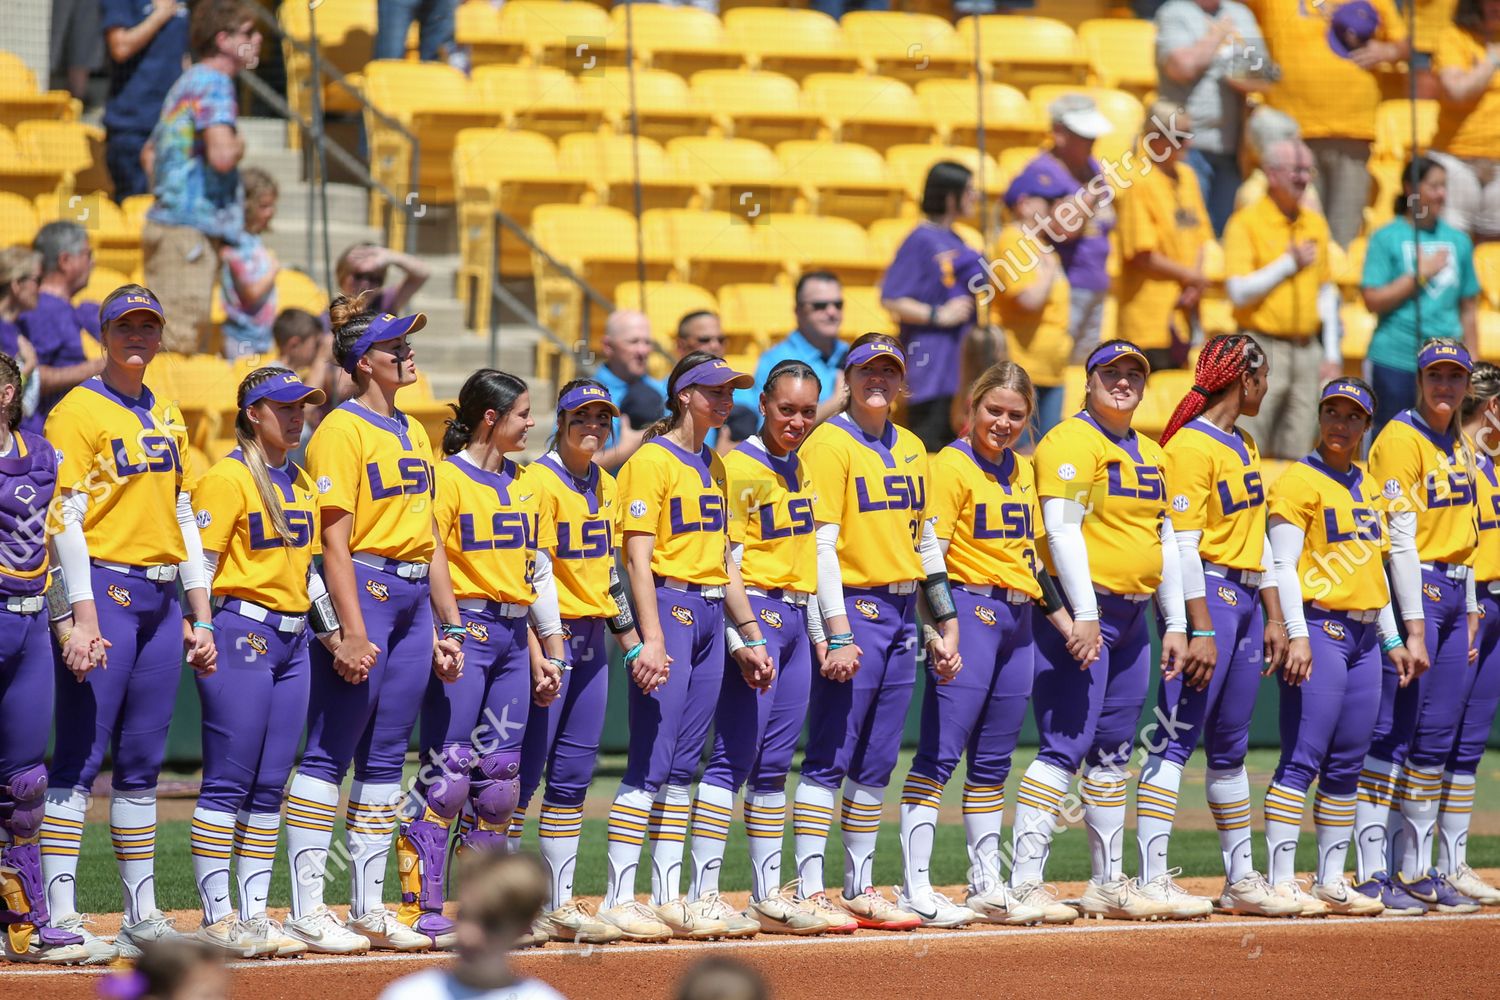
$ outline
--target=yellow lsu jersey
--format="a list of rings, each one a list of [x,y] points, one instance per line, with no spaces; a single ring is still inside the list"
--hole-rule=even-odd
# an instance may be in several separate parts
[[[1472,564],[1477,538],[1475,498],[1476,494],[1472,452],[1462,438],[1433,430],[1412,410],[1406,410],[1390,421],[1373,442],[1369,459],[1369,475],[1379,484],[1388,515],[1410,510],[1416,512],[1416,546],[1422,562],[1437,561],[1453,564]]]
[[[401,414],[388,419],[351,400],[339,406],[320,423],[307,445],[308,469],[317,487],[319,512],[331,509],[349,512],[353,519],[350,550],[408,562],[430,562],[435,547],[432,507],[435,485],[430,442],[422,425]]]
[[[744,584],[764,589],[782,589],[810,593],[816,591],[816,551],[813,486],[796,453],[779,459],[766,451],[757,437],[740,444],[724,458],[728,489],[729,510],[728,531],[730,541],[744,546],[740,568]]]
[[[618,528],[621,533],[642,532],[656,536],[651,563],[653,573],[707,586],[727,585],[726,553],[726,473],[722,459],[707,446],[696,455],[659,436],[646,443],[629,458],[619,473]]]
[[[543,491],[543,515],[555,524],[556,546],[551,552],[561,614],[565,618],[610,617],[619,612],[610,592],[611,571],[614,565],[617,488],[615,478],[592,462],[586,478],[574,477],[555,453],[549,453],[530,467],[534,481]]]
[[[1475,556],[1475,573],[1477,581],[1486,582],[1500,579],[1500,474],[1497,470],[1494,459],[1479,451],[1475,456],[1478,514],[1477,518],[1478,540]]]
[[[927,453],[924,445],[913,432],[888,422],[879,438],[868,435],[845,414],[838,414],[817,427],[800,450],[800,463],[808,469],[813,486],[815,521],[840,524],[837,552],[845,586],[866,588],[924,579],[919,550],[923,521],[927,515]]]
[[[213,582],[213,594],[252,602],[289,615],[303,615],[310,606],[307,584],[308,570],[320,542],[314,485],[306,471],[292,463],[285,469],[269,468],[270,481],[279,494],[288,532],[285,539],[277,533],[239,448],[209,469],[193,494],[196,518],[205,551],[221,554]]]
[[[1042,596],[1036,579],[1035,528],[1041,521],[1031,461],[1007,449],[996,464],[975,453],[967,441],[958,441],[942,449],[932,461],[932,496],[927,511],[935,517],[937,538],[950,540],[946,561],[950,578],[963,583],[998,586],[1023,591],[1035,598]]]
[[[96,375],[68,392],[48,416],[44,434],[59,452],[58,489],[86,492],[91,498],[83,527],[92,559],[141,566],[175,564],[186,558],[186,549],[175,512],[178,492],[190,492],[196,484],[188,453],[186,426],[175,404],[158,401],[147,387],[136,400],[115,391]]]
[[[450,456],[436,467],[437,489],[434,516],[447,558],[456,599],[481,599],[529,605],[537,598],[534,583],[537,549],[552,549],[558,543],[552,518],[542,516],[546,502],[535,473],[506,458],[498,471],[485,471],[462,457]]]
[[[1133,430],[1118,439],[1099,426],[1085,411],[1051,428],[1038,445],[1034,458],[1037,489],[1042,500],[1055,497],[1075,501],[1085,508],[1082,526],[1092,578],[1097,586],[1114,593],[1153,593],[1161,581],[1161,526],[1167,510],[1167,486],[1164,455],[1155,441]],[[1049,573],[1057,575],[1049,546],[1042,546],[1043,561]]]
[[[1266,523],[1265,498],[1258,449],[1250,435],[1236,428],[1228,433],[1201,416],[1182,427],[1164,447],[1168,480],[1172,485],[1171,514],[1174,529],[1203,532],[1199,552],[1205,562],[1258,573],[1269,568],[1263,565]]]
[[[1390,600],[1383,560],[1390,544],[1384,527],[1384,501],[1371,486],[1370,479],[1356,463],[1346,474],[1335,471],[1314,454],[1290,466],[1276,481],[1269,493],[1268,516],[1281,518],[1305,531],[1305,541],[1298,569],[1303,599],[1335,610],[1359,611],[1383,608]]]

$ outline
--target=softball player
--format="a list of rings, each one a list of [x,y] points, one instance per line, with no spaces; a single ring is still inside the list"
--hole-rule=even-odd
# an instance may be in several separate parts
[[[123,285],[104,299],[100,313],[104,371],[69,391],[47,418],[46,437],[59,453],[60,526],[54,542],[76,623],[56,665],[56,735],[42,835],[43,868],[54,925],[81,936],[94,956],[138,958],[142,944],[176,935],[174,927],[156,906],[154,886],[156,790],[183,654],[199,673],[212,672],[216,655],[210,601],[190,493],[196,477],[188,461],[185,426],[175,405],[158,401],[143,381],[144,370],[160,348],[163,314],[155,295],[140,285]],[[76,871],[88,796],[107,749],[112,757],[111,835],[124,890],[124,918],[112,950],[84,930],[76,910]],[[178,576],[191,613],[185,618],[178,606]],[[108,661],[90,654],[108,647]]]
[[[1385,501],[1354,459],[1376,410],[1373,392],[1362,379],[1345,378],[1325,385],[1319,407],[1319,442],[1314,452],[1287,470],[1271,488],[1268,500],[1269,530],[1289,646],[1279,678],[1281,758],[1265,799],[1265,825],[1273,892],[1226,892],[1219,905],[1230,912],[1267,916],[1376,915],[1386,908],[1378,892],[1373,899],[1351,889],[1344,877],[1360,765],[1368,746],[1380,698],[1381,650],[1404,676],[1412,664],[1397,630],[1381,560],[1388,545],[1383,526]],[[1295,852],[1308,788],[1317,780],[1314,810],[1318,855],[1316,882],[1309,895],[1295,879]],[[1421,646],[1420,636],[1407,643]]]
[[[1172,519],[1191,634],[1181,674],[1159,689],[1159,718],[1174,720],[1151,747],[1137,786],[1137,827],[1143,892],[1182,919],[1207,917],[1214,901],[1187,893],[1174,880],[1180,869],[1167,869],[1167,856],[1183,769],[1201,740],[1207,760],[1205,791],[1218,829],[1225,874],[1222,905],[1298,909],[1292,902],[1270,900],[1271,886],[1251,868],[1250,783],[1244,765],[1257,686],[1266,663],[1278,668],[1286,646],[1283,618],[1270,564],[1260,459],[1254,439],[1235,422],[1258,413],[1267,386],[1268,360],[1258,344],[1246,334],[1213,337],[1198,354],[1193,389],[1179,403],[1161,436],[1172,490]],[[1264,623],[1257,607],[1257,598],[1267,609]]]
[[[712,916],[707,905],[687,904],[680,896],[680,870],[690,808],[690,783],[697,768],[724,673],[724,627],[727,616],[747,645],[735,658],[753,687],[768,688],[775,670],[741,584],[738,567],[729,556],[726,532],[726,475],[721,458],[703,445],[708,429],[722,426],[732,407],[732,391],[753,381],[718,358],[695,350],[678,362],[668,382],[668,416],[646,430],[647,443],[628,460],[619,476],[619,527],[624,538],[626,568],[642,641],[625,655],[639,683],[628,688],[630,739],[626,769],[609,817],[608,881],[602,917],[631,939],[702,938],[744,932],[743,925]],[[634,877],[641,844],[648,831],[651,839],[653,911],[633,900]]]
[[[916,594],[921,588],[943,632],[928,644],[928,665],[945,684],[960,670],[957,615],[928,507],[928,458],[920,438],[890,421],[890,410],[906,386],[906,358],[893,338],[869,333],[855,340],[845,361],[849,405],[814,431],[800,455],[813,483],[818,563],[818,597],[829,649],[813,682],[809,700],[810,731],[793,813],[800,892],[822,910],[833,908],[824,895],[823,855],[837,791],[842,783],[841,828],[845,859],[842,904],[861,928],[907,931],[924,918],[900,909],[873,888],[873,863],[883,795],[893,769],[915,680],[917,643]]]
[[[422,427],[395,408],[397,390],[416,381],[416,369],[408,337],[426,326],[422,313],[404,317],[364,312],[365,296],[337,298],[331,308],[336,360],[353,379],[356,395],[324,418],[308,445],[309,471],[315,480],[325,582],[341,628],[341,641],[333,652],[313,646],[306,749],[287,796],[288,851],[292,869],[292,914],[284,929],[315,952],[348,953],[373,948],[412,951],[449,944],[451,921],[421,910],[410,927],[381,902],[386,860],[402,797],[402,765],[431,667],[447,681],[461,671],[463,626],[453,599],[444,550],[436,543],[433,504],[435,484],[430,443]],[[323,903],[322,890],[341,782],[352,761],[355,770],[346,813],[346,844],[351,872],[351,925],[344,926]],[[442,638],[435,639],[434,619],[441,621]]]
[[[1440,338],[1426,342],[1418,356],[1418,406],[1398,413],[1376,438],[1370,453],[1370,472],[1389,505],[1391,582],[1409,640],[1424,639],[1413,651],[1416,670],[1407,684],[1392,666],[1383,671],[1380,710],[1361,780],[1356,820],[1361,891],[1374,896],[1389,883],[1428,908],[1446,912],[1473,912],[1479,905],[1453,888],[1432,865],[1432,834],[1440,806],[1444,770],[1454,746],[1468,681],[1470,653],[1479,618],[1472,570],[1477,537],[1473,456],[1461,429],[1461,407],[1473,365],[1466,347],[1456,341]]]
[[[1079,903],[1085,915],[1126,919],[1151,919],[1170,915],[1169,908],[1143,894],[1137,881],[1122,873],[1122,848],[1126,795],[1125,765],[1132,747],[1135,724],[1149,688],[1147,605],[1154,591],[1166,622],[1161,651],[1164,679],[1171,680],[1183,670],[1187,638],[1175,538],[1167,511],[1168,491],[1161,448],[1129,426],[1143,393],[1150,366],[1139,349],[1125,340],[1111,340],[1094,349],[1087,361],[1087,395],[1084,410],[1050,430],[1039,443],[1034,462],[1048,544],[1042,553],[1048,572],[1060,580],[1074,624],[1067,638],[1039,631],[1033,701],[1041,750],[1021,779],[1013,838],[1012,888],[1021,901],[1042,907],[1050,923],[1076,919],[1078,912],[1057,902],[1041,882],[1057,811],[1075,773],[1086,763],[1081,795],[1091,854],[1093,876]],[[1078,662],[1097,649],[1099,661],[1082,670]]]
[[[745,914],[762,932],[801,935],[818,934],[831,928],[811,905],[796,899],[793,885],[783,886],[780,876],[786,806],[785,781],[807,712],[815,634],[821,639],[821,621],[809,621],[809,607],[816,615],[816,567],[812,482],[796,451],[816,423],[821,383],[811,368],[799,360],[786,360],[770,369],[760,395],[761,429],[724,458],[729,496],[728,528],[732,558],[738,562],[752,611],[769,641],[768,650],[778,670],[770,690],[757,690],[728,662],[716,709],[714,748],[694,801],[690,900],[707,904],[717,899],[719,876],[737,791],[749,781],[743,809],[751,861],[752,885],[750,905]],[[738,631],[731,627],[724,632],[731,657],[741,644]],[[838,929],[853,929],[852,922],[840,920]]]
[[[283,794],[301,739],[309,695],[309,611],[315,599],[325,595],[322,579],[310,567],[319,542],[312,479],[286,456],[300,444],[306,404],[320,405],[326,396],[284,368],[264,367],[252,371],[238,386],[235,430],[238,447],[205,474],[194,496],[215,609],[214,628],[222,652],[216,672],[197,681],[203,712],[203,782],[190,833],[194,870],[204,921],[196,936],[215,948],[240,957],[299,955],[307,945],[284,935],[280,924],[266,916],[266,903],[280,828]],[[239,911],[230,906],[230,859],[236,869]]]
[[[932,461],[932,499],[928,509],[935,517],[937,538],[946,560],[961,628],[959,651],[967,667],[949,684],[929,677],[922,707],[920,744],[902,793],[900,813],[906,887],[898,905],[930,926],[954,926],[975,919],[1014,924],[1040,922],[1043,910],[1015,900],[1000,874],[1000,843],[1005,781],[1031,691],[1034,667],[1032,605],[1044,595],[1036,570],[1034,527],[1040,517],[1031,462],[1012,450],[1028,427],[1035,408],[1034,390],[1025,369],[1006,361],[983,372],[969,392],[968,436],[945,447]],[[970,894],[962,907],[931,889],[929,869],[943,787],[966,751],[969,765],[963,791],[963,811],[970,866]],[[1053,622],[1064,636],[1071,632],[1072,623],[1047,579]]]

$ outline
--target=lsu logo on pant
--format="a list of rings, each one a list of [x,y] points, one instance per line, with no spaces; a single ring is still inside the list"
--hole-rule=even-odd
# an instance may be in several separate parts
[[[109,598],[122,608],[128,608],[131,604],[131,593],[127,588],[114,584],[110,584],[107,589],[107,594]]]
[[[1331,638],[1341,641],[1346,638],[1346,630],[1343,624],[1337,621],[1331,620],[1324,620],[1321,624],[1323,631]]]
[[[854,603],[855,608],[858,613],[867,619],[873,621],[879,619],[879,606],[873,601],[865,599],[856,599]]]
[[[1236,607],[1238,603],[1238,596],[1236,592],[1233,588],[1226,586],[1218,586],[1217,593],[1220,599],[1229,607]]]
[[[783,620],[781,615],[778,611],[767,609],[762,609],[759,613],[760,619],[766,624],[773,628],[780,630],[783,626]]]
[[[488,627],[482,623],[470,621],[464,621],[465,632],[479,642],[488,642]]]
[[[365,589],[374,600],[381,602],[385,602],[389,600],[389,590],[386,584],[375,580],[368,580],[365,585]]]
[[[974,611],[975,617],[985,625],[993,627],[997,622],[997,618],[993,610],[988,607],[981,605],[977,605]]]
[[[266,655],[269,651],[269,643],[265,636],[255,633],[248,633],[246,636],[246,643],[256,654]]]
[[[1434,602],[1441,602],[1442,598],[1442,594],[1440,589],[1437,585],[1424,583],[1422,587],[1423,594],[1430,600]]]
[[[671,615],[677,622],[686,627],[693,627],[695,619],[690,609],[674,605],[671,610]]]

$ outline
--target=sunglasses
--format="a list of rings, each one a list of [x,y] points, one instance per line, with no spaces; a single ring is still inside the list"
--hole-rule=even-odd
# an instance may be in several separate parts
[[[844,300],[840,299],[830,300],[809,301],[801,303],[801,305],[815,312],[831,309],[842,311],[844,307]]]
[[[385,278],[385,271],[357,271],[350,274],[351,279],[362,284],[378,285],[383,283]]]

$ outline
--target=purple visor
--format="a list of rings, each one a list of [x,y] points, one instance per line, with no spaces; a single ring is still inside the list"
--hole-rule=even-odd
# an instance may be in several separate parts
[[[751,388],[754,384],[754,376],[737,371],[726,361],[720,359],[697,365],[679,377],[674,387],[674,392],[693,385],[710,386],[720,386],[731,383],[735,388]]]
[[[359,360],[378,342],[399,338],[418,331],[425,327],[426,321],[425,314],[419,313],[403,317],[396,317],[388,312],[375,318],[349,351],[343,365],[345,371],[352,375],[356,371]]]
[[[618,416],[620,411],[606,390],[597,385],[582,385],[571,389],[558,400],[557,412],[570,412],[594,403],[602,403]]]
[[[326,395],[322,390],[304,383],[296,373],[288,371],[282,374],[265,380],[247,391],[244,404],[246,408],[258,402],[265,400],[282,403],[304,402],[320,405],[326,401]]]
[[[131,293],[117,297],[101,310],[100,320],[102,328],[125,315],[138,311],[151,313],[164,322],[164,313],[160,304],[153,294],[144,291]]]
[[[1357,384],[1344,379],[1336,379],[1329,382],[1322,390],[1321,400],[1326,401],[1335,398],[1347,399],[1355,403],[1370,416],[1374,416],[1374,404],[1369,391]]]

